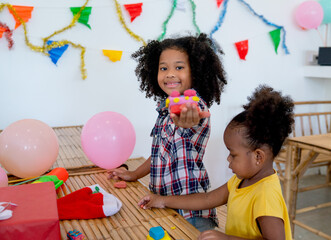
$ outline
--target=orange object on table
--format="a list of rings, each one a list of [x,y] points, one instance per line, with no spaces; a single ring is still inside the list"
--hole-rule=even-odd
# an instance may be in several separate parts
[[[6,220],[0,220],[0,239],[3,240],[17,239],[50,240],[56,240],[60,239],[60,230],[55,188],[53,182],[44,182],[46,183],[18,185],[18,186],[0,187],[0,202],[11,202],[17,204],[17,205],[13,211],[12,217]]]

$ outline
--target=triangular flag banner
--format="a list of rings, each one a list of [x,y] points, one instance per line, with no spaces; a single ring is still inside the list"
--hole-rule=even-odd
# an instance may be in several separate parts
[[[217,0],[217,7],[219,8],[223,1],[224,0]]]
[[[277,51],[280,41],[280,38],[281,30],[282,29],[278,28],[274,30],[269,32],[270,35],[274,44],[276,54],[278,54]]]
[[[50,57],[52,61],[56,66],[57,62],[59,59],[67,49],[69,45],[67,44],[65,45],[60,47],[54,48],[53,48],[47,52],[50,54]],[[47,41],[47,45],[51,45],[54,41],[49,41],[51,40]]]
[[[27,6],[18,6],[14,5],[11,7],[13,7],[19,17],[26,23],[31,18],[31,14],[34,8],[35,7]],[[21,24],[20,20],[17,18],[11,9],[9,9],[10,12],[13,16],[16,22],[15,29],[19,27]]]
[[[111,50],[102,50],[104,55],[108,57],[112,62],[120,61],[121,60],[122,54],[123,51]]]
[[[177,10],[185,12],[186,10],[185,3],[186,5],[186,0],[177,0],[177,4],[176,9]]]
[[[236,42],[235,45],[237,49],[240,59],[245,60],[246,60],[245,58],[248,52],[248,40],[243,40],[245,41]]]
[[[140,16],[140,15],[142,11],[142,7],[143,3],[137,3],[135,4],[124,4],[125,9],[127,10],[130,15],[131,19],[131,22],[133,22],[133,21],[136,17]]]
[[[78,22],[79,22],[85,25],[89,28],[91,29],[91,27],[88,23],[90,14],[91,14],[91,11],[92,7],[85,7],[82,11],[80,16],[78,20]],[[81,8],[82,7],[71,7],[70,9],[74,16],[78,13]]]

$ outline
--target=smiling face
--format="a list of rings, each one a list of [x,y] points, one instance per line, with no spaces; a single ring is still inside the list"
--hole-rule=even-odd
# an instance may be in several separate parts
[[[159,61],[158,79],[158,83],[161,89],[168,95],[169,95],[175,90],[183,94],[185,90],[192,88],[191,70],[187,53],[174,49],[166,49],[161,53]]]
[[[224,133],[224,142],[226,146],[229,151],[229,155],[227,159],[229,163],[229,168],[232,169],[233,173],[236,174],[239,179],[249,179],[253,177],[258,172],[260,168],[256,158],[255,151],[252,151],[248,148],[243,135],[244,128],[242,127],[239,128],[235,127],[230,127],[228,126]]]

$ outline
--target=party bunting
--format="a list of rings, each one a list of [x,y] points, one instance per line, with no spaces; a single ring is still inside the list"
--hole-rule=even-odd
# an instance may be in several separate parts
[[[14,14],[12,10],[9,8],[10,13],[12,14],[16,22],[15,29],[16,29],[21,25],[21,21],[19,19],[16,15],[17,14],[24,22],[28,22],[31,17],[31,14],[34,8],[35,7],[27,6],[20,6],[12,5],[12,7],[16,12],[16,14]]]
[[[157,40],[160,41],[163,39],[166,33],[167,29],[167,25],[169,21],[173,15],[174,11],[176,8],[177,4],[177,0],[173,0],[173,4],[170,12],[167,18],[163,23],[163,25],[162,23],[163,31],[160,36],[159,36]]]
[[[223,1],[224,0],[216,0],[217,2],[217,7],[219,8]]]
[[[248,52],[248,40],[243,40],[245,41],[236,42],[235,45],[239,55],[240,59],[245,60],[246,56]]]
[[[91,14],[91,11],[92,7],[86,7],[81,11],[80,18],[79,16],[78,22],[82,23],[83,24],[89,28],[91,29],[91,27],[88,23],[90,14]],[[81,7],[71,7],[70,9],[74,16],[80,11]]]
[[[127,26],[125,22],[122,14],[121,7],[117,0],[114,0],[115,4],[118,17],[120,22],[124,28],[130,35],[131,36],[138,41],[141,41],[145,47],[146,43],[142,38],[131,31]]]
[[[127,10],[131,18],[131,22],[133,22],[136,17],[140,16],[142,11],[142,7],[143,3],[138,3],[134,4],[124,4],[125,9]]]
[[[5,35],[5,36],[8,42],[8,48],[11,49],[14,43],[12,37],[12,30],[10,30],[8,26],[5,24],[0,22],[0,37],[1,39],[4,33]]]
[[[123,51],[111,50],[107,50],[103,49],[102,51],[104,55],[108,57],[112,62],[120,61],[122,56]]]
[[[59,59],[67,49],[69,45],[67,43],[66,45],[59,47],[53,48],[50,50],[48,52],[53,63],[56,65],[58,60],[59,60]],[[49,40],[48,42],[47,40],[47,45],[51,45],[54,41]]]
[[[278,54],[277,50],[280,42],[280,38],[281,30],[279,27],[278,29],[276,29],[272,31],[269,32],[270,35],[274,44],[276,54]]]

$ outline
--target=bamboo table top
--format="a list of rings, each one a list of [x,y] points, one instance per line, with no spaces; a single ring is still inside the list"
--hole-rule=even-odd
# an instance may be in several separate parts
[[[308,149],[312,149],[318,152],[331,155],[331,133],[327,133],[329,134],[314,135],[297,137],[290,138],[287,140],[290,145],[298,146],[302,148]]]
[[[59,154],[51,169],[58,167],[66,168],[69,174],[69,178],[62,186],[58,193],[58,198],[84,187],[96,184],[99,184],[103,189],[112,194],[122,201],[123,204],[121,210],[116,214],[106,218],[83,220],[66,220],[60,221],[61,239],[67,239],[67,232],[71,230],[75,229],[83,233],[89,240],[98,239],[146,239],[148,232],[151,227],[161,226],[166,231],[172,239],[197,239],[200,233],[180,215],[172,209],[157,209],[145,210],[140,208],[137,204],[139,199],[148,193],[149,174],[135,182],[127,182],[127,188],[123,189],[118,189],[114,187],[114,180],[107,180],[105,169],[100,169],[87,159],[81,147],[81,142],[80,137],[82,126],[74,126],[70,127],[61,127],[53,128],[59,140]],[[224,231],[227,212],[225,206],[220,206],[217,210],[220,225],[217,230]],[[144,162],[145,158],[127,159],[127,163],[130,169],[134,169]],[[9,176],[9,180],[17,178],[13,176]]]

